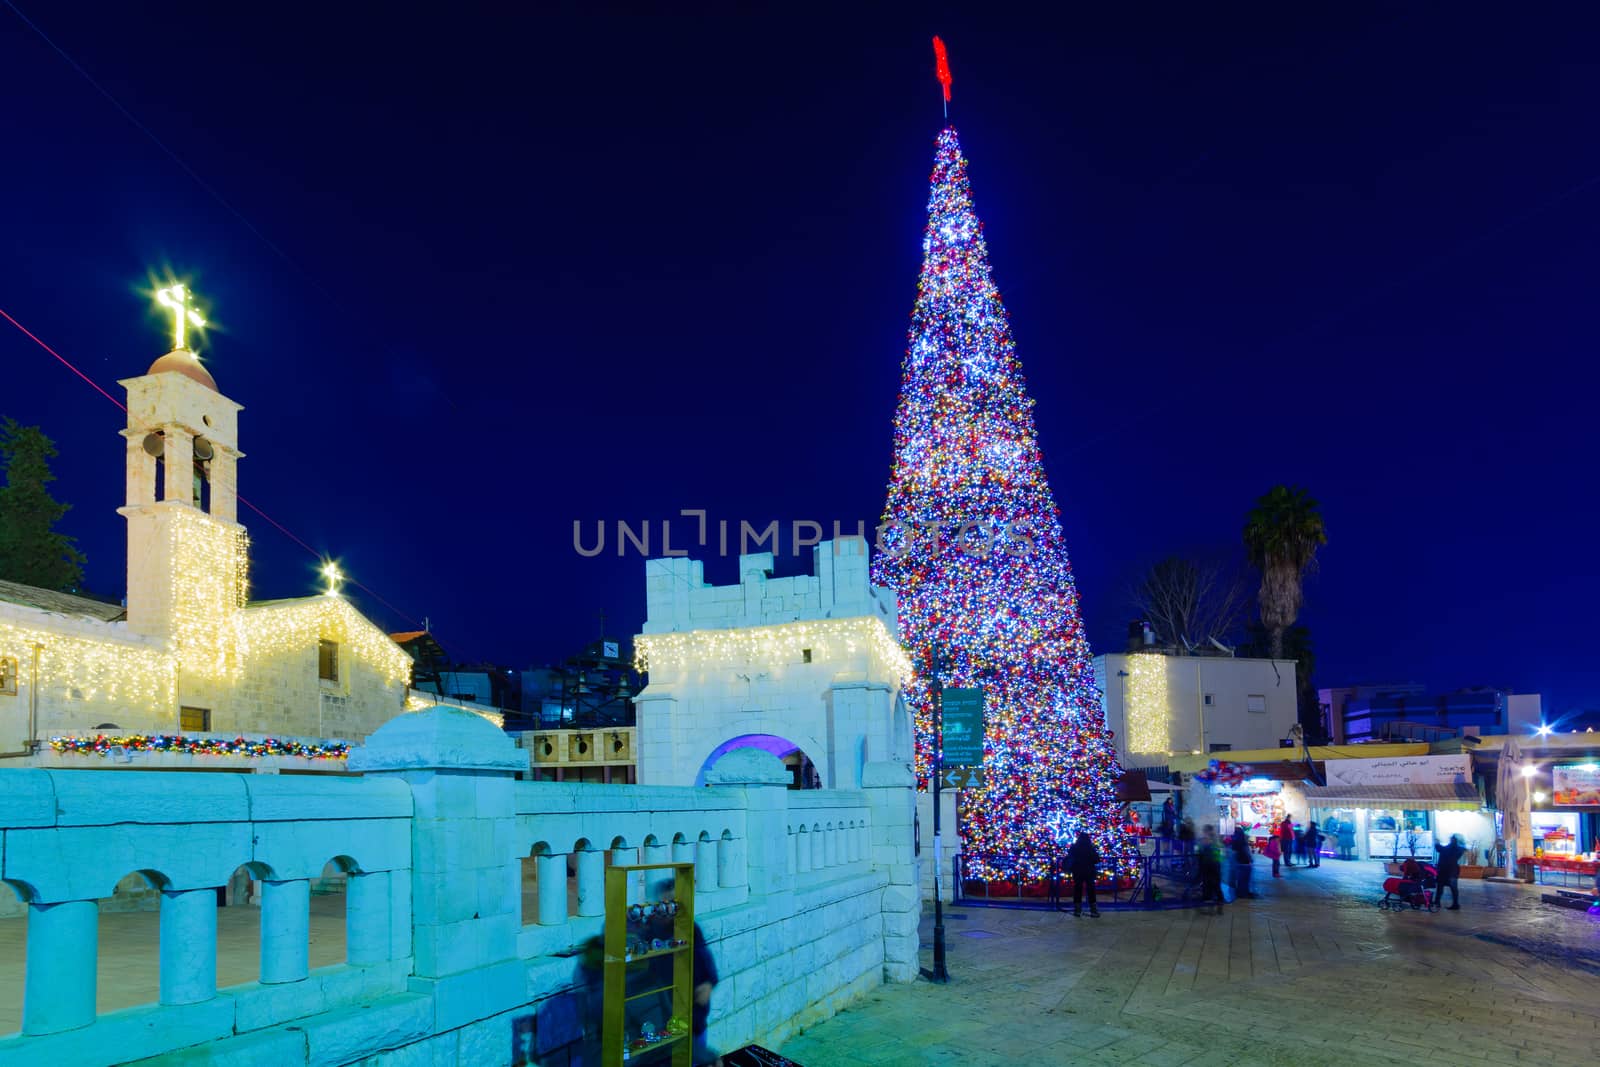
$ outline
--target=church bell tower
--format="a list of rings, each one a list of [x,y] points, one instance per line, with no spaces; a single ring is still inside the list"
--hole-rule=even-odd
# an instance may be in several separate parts
[[[208,664],[182,660],[182,670],[213,674],[229,656],[223,643],[232,612],[242,605],[245,579],[244,528],[237,523],[238,404],[220,393],[214,380],[187,343],[188,330],[205,322],[191,306],[185,286],[175,285],[158,293],[158,300],[174,314],[173,347],[142,376],[119,381],[127,393],[126,466],[126,504],[118,511],[128,519],[127,619],[133,632],[173,639],[179,650],[199,644],[211,653]]]

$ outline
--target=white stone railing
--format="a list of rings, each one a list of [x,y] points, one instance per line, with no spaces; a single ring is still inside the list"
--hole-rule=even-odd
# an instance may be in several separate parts
[[[788,772],[768,753],[737,749],[717,762],[701,789],[513,781],[527,759],[500,731],[472,713],[442,707],[401,716],[376,732],[347,762],[366,778],[145,771],[0,770],[0,876],[26,903],[28,930],[21,1033],[0,1037],[0,1066],[43,1063],[110,1064],[180,1052],[210,1062],[293,1064],[349,1063],[409,1045],[430,1062],[504,1063],[508,1032],[534,1062],[576,1040],[571,949],[602,930],[605,862],[693,862],[698,918],[722,976],[712,1008],[712,1044],[775,1043],[886,980],[910,980],[917,971],[917,867],[910,858],[914,782],[905,766],[869,763],[861,791],[790,792]],[[158,1002],[104,1014],[96,1013],[99,903],[131,871],[160,892]],[[260,967],[256,981],[217,988],[217,892],[242,865],[261,884]],[[345,873],[346,963],[311,971],[308,953],[311,885],[330,862]],[[533,908],[523,909],[524,860],[537,872]]]
[[[515,847],[517,858],[532,857],[538,890],[536,913],[519,936],[519,954],[524,958],[560,954],[599,932],[604,912],[604,868],[609,864],[688,862],[695,863],[696,910],[702,913],[743,903],[748,897],[748,875],[745,861],[746,813],[742,789],[706,789],[517,781],[514,794],[516,812]],[[640,882],[630,886],[630,901],[639,901],[648,887]]]
[[[116,1049],[125,1059],[165,1051],[152,1033],[151,1012],[170,1013],[185,1029],[185,1045],[268,1026],[404,989],[410,956],[411,793],[402,782],[335,777],[71,771],[25,769],[0,771],[1,876],[26,904],[28,931],[20,1048],[0,1040],[0,1062],[19,1052],[19,1062],[91,1062],[93,1047]],[[159,1004],[116,1013],[119,1023],[95,1027],[99,899],[111,897],[117,883],[132,872],[140,875],[160,894]],[[217,987],[217,892],[242,865],[262,884],[259,980],[220,992]],[[347,873],[347,961],[343,977],[308,971],[310,888],[330,861]],[[29,1039],[73,1032],[82,1038],[56,1043],[48,1056]],[[286,986],[305,984],[286,996]]]
[[[863,791],[797,791],[789,796],[790,822],[787,827],[789,871],[796,876],[798,885],[855,872],[869,856],[871,849],[870,809]]]

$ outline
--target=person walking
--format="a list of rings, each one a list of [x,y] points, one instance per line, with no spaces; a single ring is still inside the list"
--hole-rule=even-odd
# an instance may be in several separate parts
[[[1196,836],[1194,824],[1192,818],[1186,817],[1181,821],[1178,831],[1178,838],[1180,851],[1185,854],[1189,854],[1194,851]]]
[[[706,1065],[721,1065],[721,1055],[708,1045],[707,1030],[712,992],[719,979],[715,963],[699,924],[694,922],[692,937],[692,969],[694,985],[691,1000],[691,1058],[695,1067]],[[672,915],[652,916],[647,921],[647,928],[654,938],[671,939],[676,928]],[[660,881],[655,885],[656,901],[671,902],[675,899],[676,883],[671,877]],[[670,969],[670,958],[661,956],[660,960]]]
[[[1281,846],[1276,835],[1269,835],[1263,848],[1263,855],[1270,859],[1272,866],[1272,878],[1281,878],[1280,867]]]
[[[1293,825],[1289,816],[1285,815],[1278,829],[1283,856],[1284,865],[1288,867],[1294,867],[1293,858],[1296,840]]]
[[[1089,833],[1080,831],[1068,852],[1067,859],[1073,882],[1074,915],[1081,917],[1083,899],[1086,889],[1091,917],[1099,917],[1096,898],[1096,882],[1100,860],[1100,855]]]
[[[1447,910],[1459,910],[1459,890],[1458,886],[1460,861],[1465,850],[1464,841],[1460,834],[1453,834],[1448,843],[1438,848],[1436,900],[1442,905],[1444,890],[1448,887],[1453,899]]]
[[[1204,904],[1215,898],[1217,913],[1220,914],[1225,901],[1222,890],[1222,848],[1215,835],[1215,827],[1208,823],[1204,828],[1197,850],[1197,855],[1201,886],[1200,904]]]
[[[1176,811],[1172,798],[1169,796],[1164,800],[1159,825],[1159,834],[1167,849],[1171,850],[1176,831],[1177,822]]]
[[[1314,867],[1320,867],[1320,846],[1322,835],[1315,820],[1307,824],[1304,835],[1305,849],[1309,866]]]
[[[1237,826],[1230,840],[1232,856],[1235,899],[1257,897],[1251,888],[1251,881],[1253,857],[1249,839],[1243,827]]]

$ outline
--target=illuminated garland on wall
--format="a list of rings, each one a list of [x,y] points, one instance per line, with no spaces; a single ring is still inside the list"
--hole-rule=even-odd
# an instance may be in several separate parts
[[[16,659],[22,682],[30,678],[33,647],[39,646],[38,676],[41,690],[60,690],[64,697],[88,702],[107,701],[142,707],[173,707],[176,673],[175,660],[165,648],[91,637],[0,621],[0,654]]]
[[[1128,752],[1134,754],[1165,754],[1170,750],[1169,725],[1169,666],[1167,657],[1159,654],[1137,654],[1126,657],[1127,677],[1124,690],[1124,711],[1127,732],[1126,741]]]
[[[979,877],[1041,876],[1064,842],[1081,829],[1092,834],[1109,874],[1131,874],[1137,850],[1121,819],[1114,785],[1121,772],[1099,698],[1057,509],[1046,478],[1027,390],[972,200],[964,155],[953,127],[938,136],[917,298],[914,306],[894,427],[894,463],[885,510],[886,546],[874,559],[874,580],[899,594],[900,633],[922,677],[905,691],[916,717],[918,774],[927,780],[932,746],[932,693],[925,677],[937,645],[945,685],[982,687],[986,693],[985,786],[961,792],[962,835],[970,869]],[[964,524],[983,524],[979,543],[958,544]]]
[[[413,662],[410,656],[382,631],[363,616],[341,596],[333,595],[250,607],[237,614],[235,623],[244,656],[253,661],[290,654],[315,654],[318,640],[336,640],[377,672],[386,684],[409,684]]]
[[[51,737],[48,744],[56,753],[107,758],[123,751],[260,758],[278,756],[287,756],[318,760],[345,759],[351,746],[344,742],[308,744],[269,737],[264,739],[194,737],[181,735],[135,735],[121,736],[97,735],[89,737]]]
[[[647,672],[654,665],[657,671],[741,665],[754,662],[801,662],[803,652],[808,649],[816,653],[835,642],[841,643],[847,656],[868,650],[892,676],[904,683],[913,674],[911,661],[880,619],[867,616],[849,618],[800,621],[766,626],[638,635],[635,639],[634,669]]]
[[[235,621],[246,600],[248,576],[248,535],[242,526],[222,522],[199,510],[182,506],[165,509],[161,519],[167,526],[170,543],[170,616],[174,648],[186,672],[212,681],[237,678],[243,667]]]

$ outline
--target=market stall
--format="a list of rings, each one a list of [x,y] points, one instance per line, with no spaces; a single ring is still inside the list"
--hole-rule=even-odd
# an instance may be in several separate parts
[[[1494,841],[1493,822],[1482,813],[1483,803],[1472,780],[1469,756],[1463,755],[1414,755],[1389,758],[1327,760],[1325,766],[1326,786],[1306,785],[1305,794],[1310,813],[1324,833],[1323,854],[1331,858],[1394,860],[1429,857],[1454,833],[1461,833],[1469,849],[1488,850]]]

